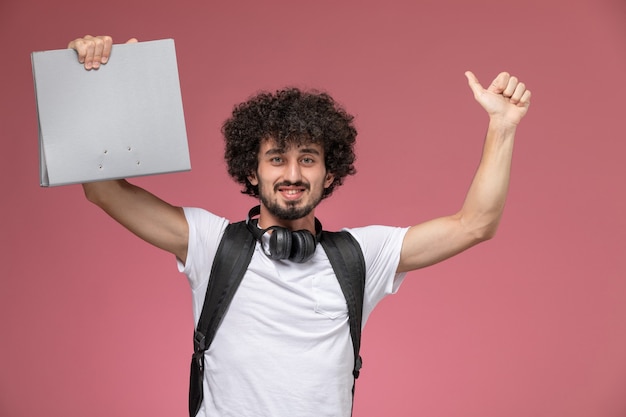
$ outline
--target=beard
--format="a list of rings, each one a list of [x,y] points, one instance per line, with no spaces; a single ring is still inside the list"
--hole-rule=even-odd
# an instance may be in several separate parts
[[[307,204],[303,206],[298,206],[299,202],[287,202],[285,208],[279,204],[277,199],[271,200],[269,195],[265,192],[260,182],[258,186],[260,199],[262,203],[272,215],[281,220],[296,220],[308,216],[322,200],[322,193],[316,196],[312,196],[312,200]],[[304,186],[308,190],[310,190],[310,186],[301,182],[295,183],[284,183],[278,184],[274,187],[274,191],[277,191],[280,186]]]

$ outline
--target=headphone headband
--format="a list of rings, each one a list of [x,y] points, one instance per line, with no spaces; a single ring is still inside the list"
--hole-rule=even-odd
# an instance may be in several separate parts
[[[259,216],[261,211],[260,204],[251,208],[248,213],[246,220],[246,224],[248,225],[248,228],[257,240],[259,240],[263,234],[270,230],[277,228],[283,228],[280,226],[271,226],[265,229],[262,229],[257,226],[258,221],[253,219],[253,217]],[[315,238],[316,242],[319,242],[323,228],[321,222],[315,217]]]
[[[305,262],[311,258],[320,239],[323,230],[321,222],[315,217],[315,236],[308,230],[289,231],[289,229],[279,226],[271,226],[265,229],[258,228],[258,220],[252,218],[260,214],[260,206],[258,205],[250,210],[247,217],[246,222],[247,227],[257,241],[261,242],[261,247],[264,253],[272,259],[287,259],[300,263]],[[271,230],[272,231],[269,242],[269,252],[264,246],[262,240],[263,235]]]

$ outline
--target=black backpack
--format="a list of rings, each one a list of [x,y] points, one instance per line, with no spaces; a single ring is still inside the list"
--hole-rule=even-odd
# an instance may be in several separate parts
[[[190,378],[189,407],[190,417],[195,417],[203,400],[203,389],[204,353],[209,347],[250,262],[256,243],[255,239],[246,226],[246,221],[228,224],[216,253],[202,310],[194,336],[194,352],[192,356]],[[330,232],[322,231],[320,238],[320,242],[328,257],[346,300],[349,316],[349,323],[355,358],[353,373],[354,379],[358,378],[362,362],[359,352],[360,348],[363,299],[365,280],[365,264],[360,245],[349,232]],[[352,391],[354,396],[354,384]]]

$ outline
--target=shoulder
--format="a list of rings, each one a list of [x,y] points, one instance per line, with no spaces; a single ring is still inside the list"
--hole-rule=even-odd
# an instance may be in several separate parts
[[[228,219],[214,214],[202,208],[190,207],[183,207],[184,212],[189,228],[189,247],[200,247],[202,251],[208,249],[210,250],[217,245],[229,223]]]
[[[224,231],[230,222],[226,219],[201,208],[189,207],[183,207],[184,213],[189,227],[188,248],[187,257],[184,263],[179,264],[179,270],[186,274],[191,284],[194,289],[198,288],[202,283],[206,283],[214,256]]]
[[[363,248],[364,251],[366,246],[367,247],[385,246],[398,244],[401,245],[405,235],[408,230],[408,227],[401,227],[377,225],[370,225],[370,226],[351,228],[345,228],[341,230],[348,232],[355,238]]]
[[[228,219],[214,214],[203,208],[191,207],[182,207],[187,221],[191,228],[192,226],[196,228],[207,228],[211,229],[218,228],[225,228],[229,221]]]
[[[408,228],[376,225],[369,226],[343,229],[352,235],[356,239],[360,246],[363,253],[366,264],[367,270],[371,272],[376,271],[390,271],[395,272],[400,258],[403,240]]]

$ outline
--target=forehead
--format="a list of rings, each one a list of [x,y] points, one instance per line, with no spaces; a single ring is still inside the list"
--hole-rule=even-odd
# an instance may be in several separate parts
[[[261,141],[259,151],[260,155],[271,153],[285,153],[295,151],[299,153],[315,153],[323,156],[323,147],[317,143],[309,141],[283,141],[282,143],[278,143],[274,138],[266,138]]]

